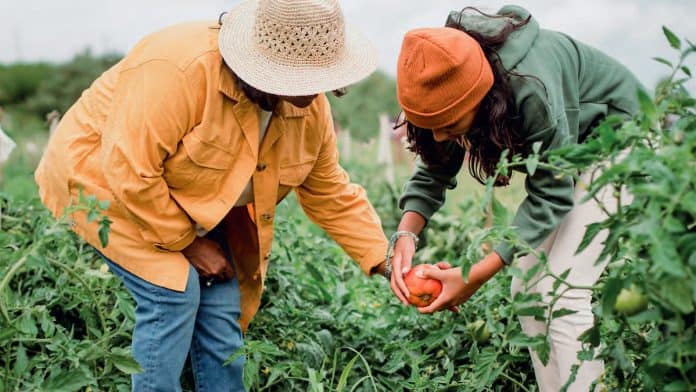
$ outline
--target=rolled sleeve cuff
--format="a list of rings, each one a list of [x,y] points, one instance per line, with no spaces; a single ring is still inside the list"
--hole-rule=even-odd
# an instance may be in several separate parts
[[[387,248],[388,244],[385,242],[383,245],[369,252],[358,260],[360,267],[365,274],[369,276],[374,274],[375,267],[384,261],[386,257]]]
[[[195,239],[197,235],[196,230],[190,230],[181,237],[173,241],[166,243],[154,243],[155,248],[165,251],[181,251],[192,243]]]
[[[402,201],[401,209],[405,212],[412,211],[417,213],[421,215],[427,222],[438,209],[432,206],[432,205],[424,200],[417,198],[409,198]]]
[[[517,251],[515,248],[506,243],[498,243],[493,249],[501,258],[505,265],[509,265],[512,263],[514,255]]]

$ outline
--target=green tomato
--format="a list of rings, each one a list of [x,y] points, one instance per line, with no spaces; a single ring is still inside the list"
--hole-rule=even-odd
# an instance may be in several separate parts
[[[624,288],[620,291],[613,308],[618,312],[626,316],[632,316],[646,309],[648,304],[648,299],[635,285],[631,285],[628,289]]]
[[[469,332],[474,340],[479,343],[483,343],[487,342],[490,338],[491,334],[486,325],[484,320],[479,319],[471,323],[467,324],[466,328]]]

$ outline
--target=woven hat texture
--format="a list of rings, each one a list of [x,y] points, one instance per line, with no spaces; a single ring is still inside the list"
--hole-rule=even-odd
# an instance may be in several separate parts
[[[311,95],[341,88],[365,78],[375,70],[377,63],[376,51],[371,43],[357,31],[345,24],[342,12],[337,0],[246,0],[223,16],[219,37],[219,49],[226,63],[241,79],[259,90],[276,95],[297,96]]]

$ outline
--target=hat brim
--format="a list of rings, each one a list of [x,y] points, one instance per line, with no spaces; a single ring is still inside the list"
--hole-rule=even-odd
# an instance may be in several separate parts
[[[345,44],[344,49],[335,63],[327,66],[290,66],[274,62],[258,50],[254,42],[254,25],[257,1],[249,0],[238,5],[224,16],[219,35],[219,50],[227,65],[244,81],[257,89],[271,94],[289,96],[307,96],[334,90],[353,84],[370,75],[377,68],[377,56],[373,45],[359,32],[346,25],[345,30]]]

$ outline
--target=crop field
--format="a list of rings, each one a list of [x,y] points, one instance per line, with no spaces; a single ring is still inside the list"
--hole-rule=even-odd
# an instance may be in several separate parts
[[[367,278],[339,246],[306,218],[293,195],[278,206],[274,246],[261,307],[245,338],[245,384],[250,391],[537,391],[529,349],[547,359],[550,344],[545,335],[525,336],[517,319],[521,314],[544,320],[569,315],[564,309],[537,306],[535,297],[510,294],[510,280],[515,276],[529,280],[535,271],[524,273],[513,265],[496,276],[460,308],[460,313],[440,312],[429,317],[399,303],[383,277]],[[592,139],[581,146],[556,151],[543,158],[534,154],[500,162],[499,171],[523,166],[532,171],[541,164],[571,175],[588,168],[592,162],[612,162],[611,168],[587,186],[591,195],[604,186],[627,190],[634,197],[628,202],[616,192],[617,211],[603,222],[587,227],[584,244],[602,229],[610,230],[602,255],[609,266],[593,289],[596,327],[585,332],[579,359],[602,358],[606,365],[599,389],[622,391],[696,391],[696,101],[683,86],[692,76],[684,61],[696,47],[665,29],[666,39],[675,50],[673,59],[661,59],[668,77],[648,95],[640,95],[641,113],[630,121],[610,118],[598,127]],[[134,323],[134,304],[128,292],[89,246],[71,232],[67,219],[54,220],[39,201],[32,175],[48,136],[44,116],[54,108],[63,113],[90,81],[117,59],[84,54],[65,64],[30,64],[0,66],[0,125],[18,144],[9,161],[0,164],[0,391],[130,391],[130,374],[140,370],[130,353],[130,337]],[[462,172],[459,187],[448,194],[448,202],[429,224],[417,254],[418,262],[446,261],[466,269],[482,256],[485,245],[495,240],[519,241],[507,225],[524,193],[524,175],[517,174],[509,188],[493,190],[492,183],[481,186]],[[380,216],[387,236],[394,231],[401,215],[396,202],[414,159],[409,154],[395,164],[394,183],[373,174],[385,171],[374,159],[378,149],[368,129],[377,128],[377,112],[397,113],[393,79],[378,73],[350,91],[346,98],[332,99],[337,121],[353,135],[352,150],[360,152],[342,160],[353,181],[363,185]],[[74,207],[91,211],[96,218],[102,213],[99,201],[87,195]],[[190,370],[184,371],[182,385],[193,391]],[[553,276],[557,287],[566,287],[563,276]]]

